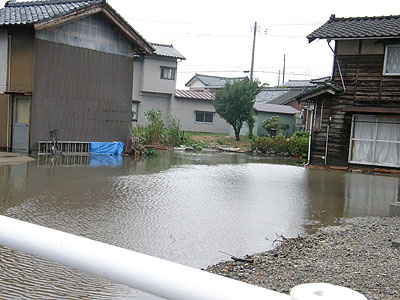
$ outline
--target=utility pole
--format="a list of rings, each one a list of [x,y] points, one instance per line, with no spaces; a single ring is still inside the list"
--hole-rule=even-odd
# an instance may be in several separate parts
[[[284,54],[283,70],[283,79],[282,84],[286,83],[285,82],[285,74],[286,60],[286,54]]]
[[[279,69],[278,76],[278,85],[276,86],[280,86],[280,78],[281,72]]]
[[[252,56],[251,63],[250,78],[251,83],[253,80],[254,62],[255,50],[256,35],[257,29],[257,22],[255,22],[253,32],[253,41]]]

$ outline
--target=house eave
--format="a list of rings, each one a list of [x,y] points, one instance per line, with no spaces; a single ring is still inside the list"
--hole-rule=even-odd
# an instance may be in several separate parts
[[[307,37],[309,43],[310,43],[317,39],[322,40],[324,39],[327,40],[341,41],[348,40],[383,40],[396,39],[400,38],[400,36],[379,36],[367,37],[363,36],[365,37],[311,37]]]
[[[334,95],[340,90],[337,88],[330,87],[328,88],[320,89],[308,92],[305,93],[296,97],[297,100],[300,101],[306,101],[312,98],[314,98],[323,94],[327,94]]]

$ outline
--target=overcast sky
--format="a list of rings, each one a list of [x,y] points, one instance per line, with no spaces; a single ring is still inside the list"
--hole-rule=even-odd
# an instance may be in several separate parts
[[[184,88],[185,83],[196,73],[232,77],[245,76],[250,69],[253,37],[252,28],[257,21],[259,27],[256,39],[254,74],[257,79],[272,86],[277,85],[279,70],[281,73],[280,82],[282,82],[283,57],[286,53],[286,68],[285,81],[316,78],[331,75],[333,56],[325,40],[308,43],[306,36],[328,20],[331,14],[342,17],[394,15],[400,15],[400,0],[360,1],[343,0],[329,1],[296,1],[292,0],[278,1],[256,0],[241,1],[227,0],[209,0],[195,1],[181,0],[171,1],[159,0],[145,1],[123,0],[108,0],[109,4],[114,8],[149,42],[171,44],[187,58],[178,64],[178,79],[177,88]],[[1,1],[3,7],[6,1]]]

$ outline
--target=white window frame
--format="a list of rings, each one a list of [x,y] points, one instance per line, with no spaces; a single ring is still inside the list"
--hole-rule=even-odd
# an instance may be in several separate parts
[[[161,79],[171,80],[175,80],[176,78],[176,73],[177,69],[173,67],[161,66]]]
[[[214,122],[214,112],[200,111],[195,111],[195,123],[208,124],[213,124]],[[204,114],[204,116],[203,121],[197,121],[197,114]],[[206,114],[211,114],[212,118],[212,121],[211,122],[207,122],[206,119]]]
[[[399,168],[400,167],[400,161],[399,163],[398,165],[390,164],[385,164],[375,163],[376,155],[376,144],[379,143],[387,143],[400,144],[400,141],[377,140],[379,122],[379,118],[386,117],[388,116],[380,115],[374,115],[368,114],[368,116],[374,116],[375,118],[375,138],[373,139],[360,139],[354,138],[354,130],[355,120],[357,116],[364,116],[366,115],[358,114],[353,114],[352,119],[351,129],[350,144],[348,156],[348,162],[352,164],[359,164],[364,165],[379,166]],[[353,151],[353,147],[354,141],[358,141],[371,142],[373,143],[373,161],[372,163],[364,162],[353,161],[352,159]],[[400,122],[400,118],[398,118],[399,120]],[[400,160],[399,156],[399,162]]]
[[[139,102],[136,101],[132,101],[132,117],[131,121],[133,122],[137,122],[138,120],[139,106]],[[134,110],[134,107],[136,107],[136,110]]]
[[[383,71],[383,75],[390,76],[400,76],[400,72],[398,73],[390,73],[386,71],[388,55],[388,49],[395,48],[399,49],[400,52],[400,44],[396,44],[394,45],[386,45],[385,49],[384,64]],[[399,68],[400,70],[400,65]]]

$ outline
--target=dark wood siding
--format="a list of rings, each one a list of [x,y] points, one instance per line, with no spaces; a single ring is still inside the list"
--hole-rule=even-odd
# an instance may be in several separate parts
[[[10,76],[7,83],[9,92],[26,93],[32,93],[33,87],[33,58],[34,36],[34,29],[14,29],[9,31],[11,37],[11,41],[9,44],[9,48],[11,51],[10,72]]]
[[[2,94],[0,96],[0,148],[6,148],[7,146],[7,120],[11,118],[11,103],[9,103],[8,97],[10,96]],[[8,128],[9,132],[8,139],[9,137],[9,141],[8,145],[11,146],[11,133],[10,128]],[[7,118],[7,113],[10,113],[9,118]],[[7,106],[10,105],[9,107]]]
[[[327,163],[330,165],[339,165],[344,166],[348,164],[348,157],[351,129],[351,124],[352,114],[343,112],[342,109],[348,106],[367,107],[400,107],[400,76],[383,76],[384,55],[380,54],[361,54],[359,55],[339,55],[338,57],[346,88],[346,92],[331,97],[329,110],[324,113],[324,123],[326,127],[330,119],[330,130],[329,137],[328,158]],[[325,149],[326,135],[323,128],[320,132],[313,133],[312,154],[313,158],[311,163],[321,163],[324,161],[317,157],[322,155],[322,150]],[[336,85],[342,86],[342,82],[336,61],[334,65],[333,79]]]
[[[50,139],[50,130],[58,129],[58,139],[66,141],[121,141],[125,142],[128,136],[131,117],[131,109],[133,70],[133,59],[128,57],[79,48],[36,39],[35,44],[35,89],[33,97],[32,114],[32,128],[31,149],[37,149],[37,141]]]

